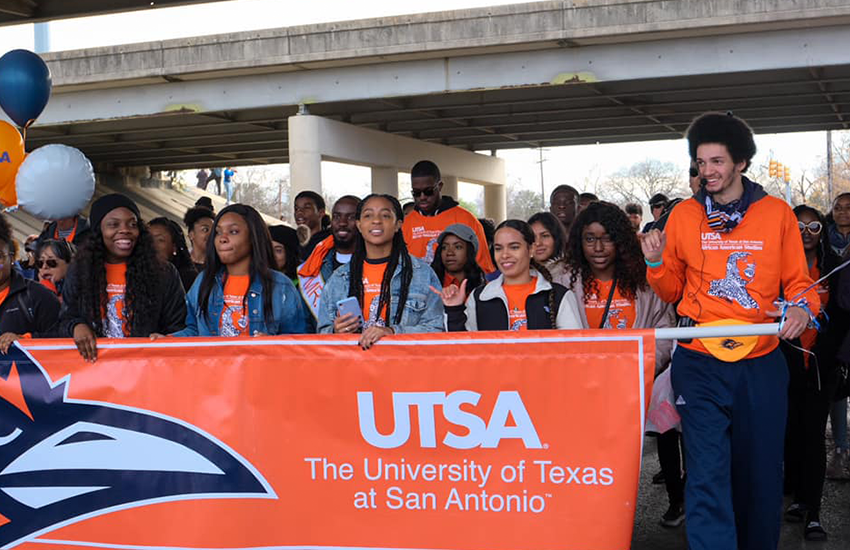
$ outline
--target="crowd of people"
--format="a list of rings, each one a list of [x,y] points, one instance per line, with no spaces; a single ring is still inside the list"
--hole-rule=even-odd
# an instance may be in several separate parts
[[[186,212],[182,226],[166,217],[144,221],[135,202],[120,193],[99,197],[91,206],[90,215],[51,221],[41,234],[27,237],[20,262],[8,222],[0,215],[0,351],[5,353],[15,339],[71,337],[84,359],[95,362],[100,338],[235,337],[307,333],[359,334],[358,345],[365,350],[392,334],[489,330],[592,329],[613,330],[781,321],[780,335],[656,342],[656,377],[667,371],[681,424],[657,435],[660,470],[654,481],[665,483],[670,503],[660,522],[673,529],[686,521],[690,548],[777,548],[784,495],[790,497],[783,519],[802,523],[805,539],[825,540],[828,534],[819,517],[825,477],[848,478],[847,400],[850,353],[850,271],[840,269],[850,252],[850,193],[839,194],[827,215],[805,204],[792,209],[744,175],[756,150],[753,135],[745,122],[729,114],[709,113],[697,118],[687,132],[692,197],[672,199],[656,194],[647,204],[654,220],[641,229],[642,209],[638,203],[620,207],[564,184],[551,191],[549,211],[498,223],[477,218],[444,193],[440,170],[433,161],[419,161],[411,170],[412,203],[402,206],[393,195],[341,196],[329,210],[319,193],[299,192],[293,203],[298,228],[267,224],[251,205],[230,204],[216,214],[208,198]],[[198,173],[199,186],[223,177],[227,193],[232,174],[215,169]],[[825,436],[828,417],[836,447],[827,458]]]

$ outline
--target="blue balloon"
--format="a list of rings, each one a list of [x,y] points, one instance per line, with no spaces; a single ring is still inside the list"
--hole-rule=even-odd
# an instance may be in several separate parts
[[[52,86],[52,79],[49,69],[44,61],[36,54],[27,50],[18,49],[10,51],[0,58],[0,106],[13,121],[23,128],[36,119],[42,112],[47,104],[50,97]]]

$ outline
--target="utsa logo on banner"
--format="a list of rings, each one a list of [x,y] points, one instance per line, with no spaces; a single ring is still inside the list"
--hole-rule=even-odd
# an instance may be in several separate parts
[[[373,394],[369,392],[357,392],[358,415],[361,434],[370,445],[384,449],[401,447],[410,439],[410,409],[415,408],[418,416],[420,448],[433,448],[437,447],[434,411],[438,405],[442,410],[445,420],[468,430],[468,435],[457,435],[449,430],[441,443],[454,449],[497,448],[502,439],[521,439],[526,449],[542,449],[537,432],[519,393],[515,391],[500,391],[487,423],[476,414],[461,409],[462,405],[477,405],[482,394],[464,389],[448,393],[442,392],[392,392],[394,431],[388,435],[381,435],[376,428]],[[513,418],[515,425],[507,426],[509,416]]]
[[[66,398],[70,377],[53,384],[44,369],[27,353],[14,346],[0,361],[0,547],[10,547],[56,528],[109,512],[167,501],[209,498],[277,498],[271,487],[253,466],[222,443],[188,423],[152,412],[110,404]]]

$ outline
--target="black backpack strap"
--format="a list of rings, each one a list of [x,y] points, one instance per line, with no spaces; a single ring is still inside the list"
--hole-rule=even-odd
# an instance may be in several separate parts
[[[16,294],[16,298],[19,306],[23,313],[29,326],[34,326],[35,320],[33,313],[29,308],[23,296],[26,292],[28,299],[29,297],[29,285],[25,285],[25,290]]]

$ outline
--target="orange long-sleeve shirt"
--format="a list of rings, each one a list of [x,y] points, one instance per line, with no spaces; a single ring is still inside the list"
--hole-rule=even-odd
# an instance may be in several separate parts
[[[485,235],[481,224],[473,214],[460,206],[454,206],[433,216],[426,216],[414,210],[404,218],[403,235],[410,254],[422,259],[430,264],[436,254],[437,240],[442,231],[451,224],[458,223],[466,225],[475,231],[479,244],[476,260],[479,266],[487,273],[492,273],[495,269],[490,256]]]
[[[667,239],[661,266],[647,269],[647,279],[653,290],[667,303],[680,301],[677,310],[679,314],[703,323],[723,319],[733,319],[754,323],[777,322],[768,312],[777,310],[772,303],[780,296],[780,289],[784,289],[784,296],[791,300],[813,283],[808,270],[796,217],[786,203],[774,197],[766,196],[752,203],[738,226],[729,233],[718,233],[709,228],[704,207],[695,199],[686,200],[676,206],[670,215],[665,231]],[[762,336],[748,357],[763,356],[778,346],[777,336]],[[819,311],[820,304],[816,289],[811,289],[803,295],[814,312]],[[700,341],[695,339],[688,343],[680,343],[683,347],[707,353]]]

